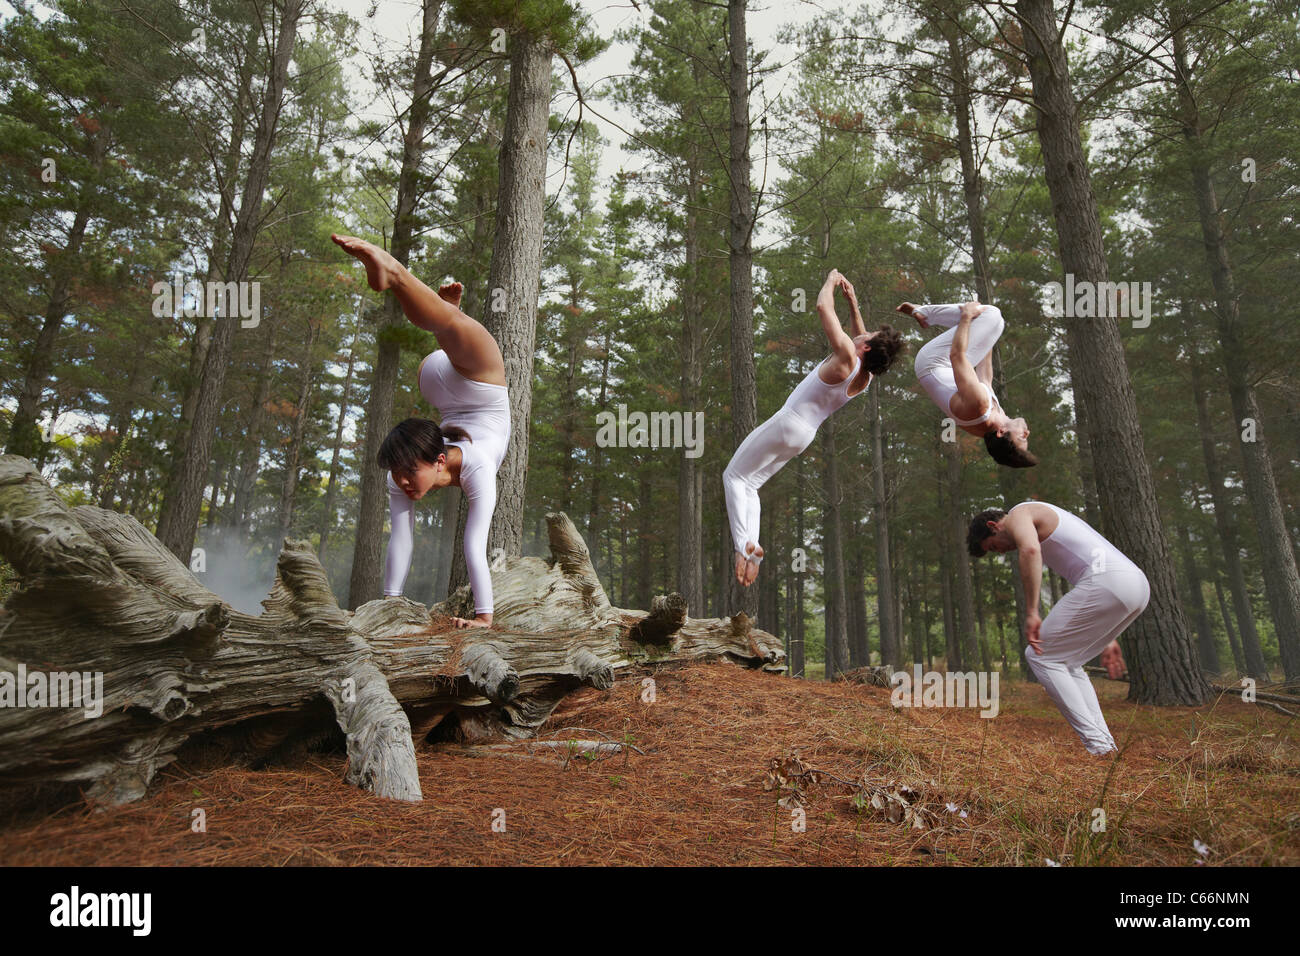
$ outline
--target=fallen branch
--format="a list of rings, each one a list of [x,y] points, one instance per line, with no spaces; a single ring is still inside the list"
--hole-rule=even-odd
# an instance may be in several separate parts
[[[690,619],[680,595],[659,596],[650,612],[613,607],[601,586],[584,541],[564,513],[548,514],[550,557],[509,557],[492,573],[496,608],[493,627],[456,630],[450,619],[473,611],[467,586],[433,608],[399,597],[368,602],[353,613],[339,608],[310,542],[287,540],[279,557],[275,582],[256,617],[231,608],[133,518],[91,506],[68,507],[25,458],[0,454],[0,553],[18,573],[19,585],[0,612],[0,704],[19,671],[99,676],[102,713],[89,718],[81,706],[0,707],[0,786],[28,788],[49,784],[88,785],[91,800],[116,804],[142,797],[154,776],[191,739],[211,738],[259,760],[290,742],[340,732],[348,750],[346,780],[382,796],[411,801],[422,798],[414,750],[416,739],[468,744],[532,738],[562,698],[579,688],[609,689],[620,671],[716,657],[777,672],[785,670],[782,643],[745,618]]]

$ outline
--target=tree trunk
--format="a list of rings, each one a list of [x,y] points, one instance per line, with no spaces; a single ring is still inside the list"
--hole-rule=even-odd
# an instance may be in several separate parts
[[[566,513],[573,511],[573,490],[576,485],[575,440],[577,429],[577,406],[578,376],[583,356],[582,341],[582,330],[576,327],[578,318],[581,314],[579,284],[579,277],[571,272],[569,277],[571,318],[567,324],[569,340],[566,344],[567,360],[563,381],[562,412],[557,435],[560,447],[560,509]]]
[[[978,169],[972,132],[971,95],[965,57],[954,19],[945,18],[942,29],[948,48],[952,87],[949,94],[954,110],[964,199],[970,236],[975,289],[979,302],[992,305],[990,273],[983,209],[982,182]]]
[[[643,460],[640,466],[638,480],[638,509],[631,517],[635,520],[637,529],[637,583],[636,602],[647,607],[653,583],[651,541],[654,510],[653,501],[653,487],[650,475],[650,464],[648,460]]]
[[[1217,319],[1224,366],[1244,466],[1242,474],[1258,532],[1263,578],[1278,641],[1284,671],[1288,680],[1300,679],[1300,575],[1277,489],[1262,420],[1251,381],[1250,363],[1241,328],[1238,293],[1221,223],[1219,205],[1201,137],[1201,115],[1190,85],[1184,34],[1181,28],[1173,33],[1174,58],[1177,69],[1177,89],[1183,133],[1188,147],[1188,162],[1199,216],[1206,257],[1215,294]]]
[[[604,467],[602,448],[594,443],[590,450],[592,473],[590,477],[590,497],[587,524],[587,537],[597,544],[599,551],[600,531],[600,519],[604,512],[601,500],[601,478]],[[607,410],[612,335],[607,319],[602,352],[602,367],[600,379],[600,389],[595,411],[596,415]],[[702,610],[704,604],[692,605]]]
[[[393,426],[393,403],[401,361],[400,343],[385,332],[402,327],[407,321],[394,293],[385,293],[378,337],[377,355],[371,379],[365,422],[364,451],[358,467],[361,477],[353,558],[347,602],[350,610],[381,596],[384,517],[388,501],[386,474],[377,464],[378,451]],[[430,96],[434,85],[431,71],[439,6],[434,0],[424,0],[420,43],[413,82],[413,94],[403,138],[403,154],[399,177],[390,253],[404,266],[408,264],[414,235],[414,217],[418,194],[418,176],[430,112]]]
[[[894,584],[890,558],[889,523],[884,468],[883,439],[883,422],[880,407],[880,382],[878,378],[870,383],[869,391],[869,413],[871,420],[873,509],[873,527],[876,543],[876,574],[877,608],[880,634],[882,665],[901,665],[902,659],[898,621],[894,613]]]
[[[1203,593],[1200,572],[1196,563],[1189,531],[1186,525],[1181,525],[1178,530],[1185,571],[1187,577],[1198,640],[1202,667],[1211,674],[1218,674],[1221,668],[1217,649],[1210,626]]]
[[[1192,358],[1192,382],[1203,455],[1218,534],[1222,545],[1222,553],[1238,627],[1241,635],[1245,661],[1245,673],[1261,681],[1269,679],[1247,586],[1238,542],[1235,507],[1229,500],[1215,442],[1213,422],[1210,415],[1200,362]]]
[[[213,171],[218,185],[219,205],[212,229],[212,240],[208,252],[208,265],[205,278],[210,282],[222,279],[222,271],[228,264],[228,244],[233,226],[232,219],[235,203],[235,190],[252,101],[251,88],[254,56],[252,45],[257,35],[251,28],[243,44],[234,94],[230,100],[231,132],[221,168]],[[191,434],[207,352],[211,344],[215,319],[203,315],[195,317],[195,331],[188,364],[182,382],[184,396],[178,426],[169,445],[169,460],[178,460],[183,454]],[[156,531],[160,540],[169,540],[171,522],[184,478],[177,470],[169,475]]]
[[[302,380],[294,411],[294,416],[289,444],[285,451],[285,472],[279,509],[278,532],[277,539],[281,540],[289,534],[294,512],[294,499],[297,487],[300,458],[314,376],[312,352],[321,329],[320,324],[314,321],[309,323],[310,327],[301,365]]]
[[[1074,402],[1076,440],[1080,467],[1080,477],[1083,491],[1085,519],[1093,528],[1101,528],[1101,520],[1096,479],[1096,469],[1092,454],[1092,447],[1088,437],[1090,430],[1087,423],[1085,406],[1080,402]]]
[[[1210,691],[1197,663],[1194,645],[1179,599],[1171,555],[1161,519],[1117,321],[1114,317],[1066,318],[1071,376],[1076,399],[1084,404],[1094,461],[1107,463],[1097,474],[1099,501],[1105,536],[1145,571],[1152,591],[1148,609],[1134,624],[1133,637],[1125,639],[1125,656],[1132,677],[1128,698],[1144,704],[1197,705],[1207,699]],[[1094,284],[1109,281],[1101,225],[1081,139],[1077,107],[1070,84],[1069,67],[1051,0],[1017,0],[1015,8],[1021,19],[1037,115],[1037,127],[1065,273]]]
[[[821,425],[826,503],[823,514],[823,590],[826,607],[825,623],[826,627],[825,680],[834,680],[836,675],[848,670],[847,632],[847,610],[842,532],[842,512],[836,448],[836,424],[833,416]]]
[[[54,364],[55,345],[61,325],[71,306],[73,280],[77,273],[74,262],[80,251],[90,217],[88,200],[83,200],[77,210],[64,247],[51,255],[50,269],[53,275],[49,298],[41,326],[23,377],[23,383],[11,422],[7,453],[36,457],[42,450],[44,442],[36,424],[42,396]]]
[[[511,35],[510,72],[507,111],[501,149],[496,231],[489,274],[489,299],[483,323],[502,348],[511,407],[511,433],[508,449],[497,479],[498,499],[487,542],[490,554],[500,547],[508,557],[521,555],[530,430],[537,307],[540,284],[552,51],[549,39],[524,32]],[[464,567],[463,549],[457,547],[452,584],[459,587]]]
[[[805,675],[805,628],[806,624],[804,607],[807,552],[804,504],[805,471],[803,457],[799,456],[796,460],[795,522],[796,532],[794,546],[803,554],[803,561],[797,566],[791,561],[792,567],[796,567],[793,580],[795,589],[794,612],[789,640],[791,669],[791,675],[802,679]]]
[[[957,634],[961,649],[961,656],[966,668],[973,668],[981,655],[976,631],[970,554],[965,546],[966,517],[963,509],[961,448],[958,441],[946,442],[948,462],[949,546],[953,559],[954,596],[957,615]]]
[[[700,390],[703,377],[703,323],[699,274],[700,250],[698,200],[702,178],[693,156],[688,168],[687,206],[685,213],[685,270],[682,294],[681,400],[684,414],[691,415],[700,405]],[[703,525],[702,493],[703,471],[699,458],[688,457],[684,447],[679,458],[678,487],[678,544],[679,588],[691,609],[705,608],[702,529]]]
[[[163,543],[182,563],[187,564],[194,544],[226,373],[229,366],[236,320],[233,316],[217,320],[203,366],[193,424],[176,467],[179,482],[168,491],[164,510],[171,516],[161,529]],[[256,238],[262,223],[262,201],[269,179],[272,152],[278,138],[280,113],[290,58],[294,47],[298,22],[305,0],[285,0],[263,96],[261,113],[231,241],[230,254],[224,271],[227,282],[248,282]]]
[[[848,586],[848,602],[850,622],[850,667],[871,665],[869,630],[866,606],[866,576],[863,537],[855,534],[851,545],[852,557],[849,563]]]
[[[946,665],[948,671],[962,671],[963,643],[958,635],[953,580],[954,575],[953,566],[955,559],[953,551],[951,522],[948,518],[951,509],[946,503],[945,488],[948,478],[948,469],[944,462],[949,456],[945,449],[945,443],[939,441],[937,447],[940,453],[940,462],[936,470],[936,495],[938,532],[937,539],[940,555],[940,571]]]
[[[356,360],[356,348],[359,337],[361,320],[359,316],[352,342],[349,348],[347,367],[340,400],[340,409],[333,441],[331,463],[319,530],[319,544],[317,553],[323,563],[326,557],[327,544],[336,520],[335,506],[341,471],[341,457],[343,441],[343,433],[351,403],[352,384]]]
[[[101,674],[103,695],[76,696],[76,708],[0,706],[0,777],[8,787],[87,782],[94,800],[117,804],[142,797],[155,773],[191,738],[219,738],[259,757],[337,723],[347,739],[346,781],[390,798],[420,800],[412,737],[473,741],[531,736],[565,695],[584,684],[608,689],[619,670],[715,656],[778,672],[784,669],[780,644],[740,616],[733,620],[689,620],[680,595],[657,596],[648,612],[613,608],[594,574],[585,543],[563,513],[548,514],[551,558],[511,558],[493,576],[503,609],[490,629],[456,630],[447,617],[473,606],[467,587],[432,610],[402,597],[369,602],[353,614],[338,608],[322,568],[306,542],[286,541],[264,612],[256,617],[235,611],[208,590],[136,520],[88,505],[69,510],[26,459],[0,455],[0,551],[23,582],[4,608],[6,676],[41,668],[49,674]],[[100,718],[83,721],[81,711],[99,700]]]
[[[237,530],[240,541],[247,543],[250,531],[250,519],[257,479],[259,475],[264,432],[274,373],[272,361],[276,344],[276,325],[268,321],[266,334],[267,338],[257,376],[255,392],[250,410],[250,418],[243,432],[233,507],[226,517],[226,525]]]
[[[733,429],[733,452],[756,427],[757,417],[753,324],[752,235],[754,212],[750,181],[751,167],[750,152],[749,79],[745,0],[727,0],[729,53],[728,95],[730,110],[729,148],[730,212],[728,230],[730,290],[731,386],[731,414]],[[754,616],[758,596],[748,589],[732,584],[732,607]]]
[[[1219,575],[1216,573],[1214,581],[1216,596],[1234,660],[1234,665],[1239,676],[1247,673],[1242,650],[1235,632]]]

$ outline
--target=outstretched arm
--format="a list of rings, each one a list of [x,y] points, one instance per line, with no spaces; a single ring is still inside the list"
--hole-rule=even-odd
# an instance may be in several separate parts
[[[967,303],[961,306],[961,314],[950,349],[950,360],[958,392],[965,404],[972,408],[978,408],[984,404],[984,393],[977,374],[967,355],[970,336],[970,326],[974,319],[984,308],[977,303]]]
[[[850,307],[850,315],[852,330],[850,334],[854,337],[866,334],[867,332],[859,307],[854,287],[845,277],[841,276],[840,286]]]
[[[835,308],[834,291],[846,280],[838,270],[832,268],[817,298],[817,309],[823,329],[829,341],[832,351],[841,356],[847,358],[853,354],[852,339],[845,333]],[[857,312],[855,304],[852,309]]]
[[[1011,535],[1017,546],[1020,573],[1025,595],[1026,606],[1025,627],[1026,640],[1037,652],[1041,653],[1039,608],[1042,567],[1041,553],[1037,533],[1032,518],[1025,509],[1007,514],[1002,528]]]
[[[496,502],[495,479],[485,488],[476,488],[472,494],[462,486],[468,500],[468,511],[463,541],[464,553],[470,585],[475,604],[475,618],[471,621],[456,618],[458,626],[490,626],[493,618],[493,593],[490,569],[487,553],[488,532]]]

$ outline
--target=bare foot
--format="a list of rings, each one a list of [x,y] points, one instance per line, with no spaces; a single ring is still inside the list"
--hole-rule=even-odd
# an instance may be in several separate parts
[[[391,287],[400,279],[403,268],[391,254],[369,242],[355,237],[332,234],[331,239],[348,253],[361,261],[366,269],[368,284],[376,291],[383,291]]]
[[[450,304],[459,309],[464,287],[462,283],[456,281],[441,286],[438,290],[438,295]]]
[[[746,563],[744,580],[741,583],[746,587],[752,585],[756,579],[759,569],[759,564],[764,554],[763,548],[755,544],[751,546],[747,546],[747,552],[750,556]]]
[[[919,324],[921,328],[928,328],[929,323],[920,312],[917,311],[917,307],[907,301],[897,306],[895,311],[914,318]]]
[[[735,562],[735,576],[738,583],[744,585],[745,570],[747,565],[747,558],[743,555],[737,552]]]

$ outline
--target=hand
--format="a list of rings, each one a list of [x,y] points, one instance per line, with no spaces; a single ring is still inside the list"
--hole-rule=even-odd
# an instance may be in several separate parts
[[[473,619],[467,619],[456,617],[452,618],[453,625],[458,628],[481,627],[491,627],[491,615],[480,615]]]
[[[826,283],[830,285],[838,285],[845,279],[838,269],[832,268],[827,275]]]
[[[846,297],[853,305],[857,305],[855,290],[853,286],[846,277],[840,276],[839,282],[839,286],[844,293]]]
[[[1030,646],[1038,653],[1042,654],[1042,648],[1040,635],[1041,619],[1037,612],[1030,612],[1026,615],[1025,624],[1025,633],[1026,639]]]
[[[959,321],[964,322],[972,321],[976,317],[983,311],[984,307],[977,300],[973,300],[963,304],[960,308],[960,314]]]

